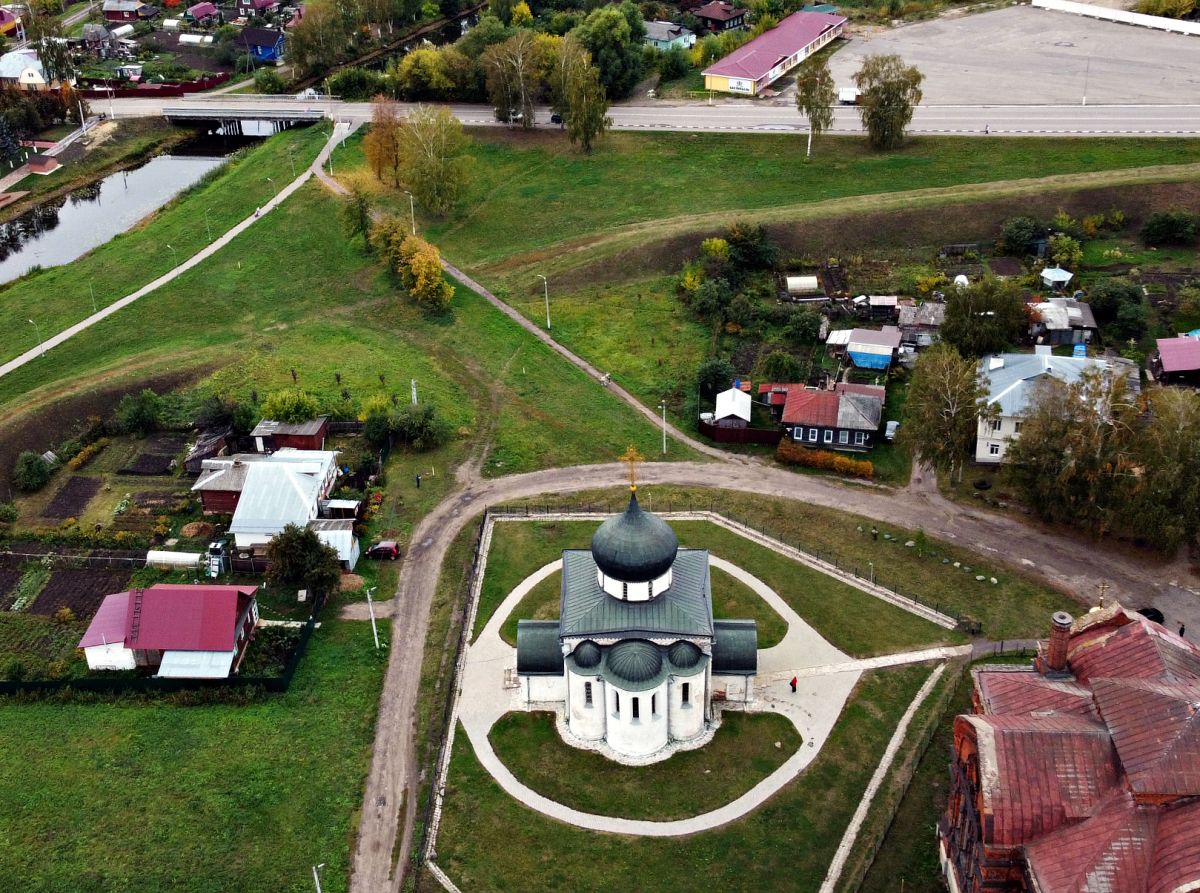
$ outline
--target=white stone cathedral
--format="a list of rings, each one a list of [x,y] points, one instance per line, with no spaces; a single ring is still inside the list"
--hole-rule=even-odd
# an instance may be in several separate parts
[[[738,701],[750,700],[757,663],[757,632],[754,620],[713,620],[708,551],[680,548],[675,533],[664,520],[640,509],[634,485],[626,511],[603,522],[594,534],[590,550],[564,550],[560,620],[518,622],[517,669],[525,704],[561,703],[570,734],[582,742],[602,742],[618,756],[642,761],[674,743],[696,740],[710,727],[713,697]]]

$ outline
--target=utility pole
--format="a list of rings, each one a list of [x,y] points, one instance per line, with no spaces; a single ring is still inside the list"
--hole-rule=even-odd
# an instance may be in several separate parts
[[[536,274],[543,280],[544,286],[545,309],[546,319],[546,327],[549,332],[551,327],[550,312],[548,298],[548,280],[543,274]]]
[[[367,599],[375,647],[377,651],[380,647],[376,624],[376,620],[373,608],[372,595],[376,587],[371,587],[366,590]]]
[[[405,194],[407,194],[410,199],[410,214],[412,235],[416,237],[415,212],[415,202],[413,194],[405,189]]]
[[[667,433],[666,408],[665,397],[660,403],[659,407],[662,412],[662,451],[665,456],[667,450]]]

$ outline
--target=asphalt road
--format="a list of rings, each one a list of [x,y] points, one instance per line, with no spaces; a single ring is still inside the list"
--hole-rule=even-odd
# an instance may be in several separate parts
[[[1200,135],[1200,102],[1189,104],[1133,105],[923,105],[917,109],[909,132],[930,134],[1001,135]],[[702,102],[670,104],[663,102],[641,105],[619,105],[609,111],[617,130],[765,133],[806,133],[806,125],[795,109],[785,104],[754,103],[746,100],[719,100],[710,105]],[[299,110],[319,109],[337,120],[364,123],[372,119],[371,103],[316,102],[280,97],[251,97],[230,95],[221,97],[188,97],[177,99],[115,99],[111,104],[116,117],[162,116],[164,108],[181,108],[212,113],[213,117],[276,113],[292,108]],[[487,105],[451,105],[450,110],[468,126],[500,126]],[[862,132],[857,112],[853,107],[838,107],[832,132],[847,133]],[[535,115],[539,122],[549,122],[549,110],[542,108]],[[538,126],[557,128],[547,123]]]

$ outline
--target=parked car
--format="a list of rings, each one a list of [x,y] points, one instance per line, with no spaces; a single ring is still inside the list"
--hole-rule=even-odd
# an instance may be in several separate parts
[[[371,546],[366,553],[366,557],[370,559],[385,560],[397,560],[400,556],[400,549],[396,541],[389,540],[385,540]]]
[[[885,432],[885,439],[890,442],[894,441],[900,424],[899,421],[892,420],[887,422]]]
[[[562,115],[558,113],[552,113],[550,117],[551,123],[556,124],[562,125],[564,123]]]

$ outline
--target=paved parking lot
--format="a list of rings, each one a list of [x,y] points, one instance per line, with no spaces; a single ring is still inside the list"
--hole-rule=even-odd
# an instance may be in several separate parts
[[[1200,38],[1166,33],[1024,6],[968,16],[918,23],[858,36],[831,57],[831,70],[838,85],[850,85],[863,56],[872,53],[896,53],[925,73],[924,104],[1046,104],[1081,103],[1086,88],[1087,104],[1132,104],[1195,103],[1200,96]]]

